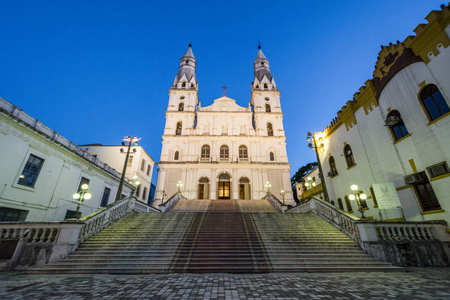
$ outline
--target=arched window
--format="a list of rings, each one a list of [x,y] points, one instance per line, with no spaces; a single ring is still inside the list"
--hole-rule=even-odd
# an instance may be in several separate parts
[[[349,144],[344,147],[344,154],[348,168],[356,164],[353,155],[352,150]]]
[[[268,136],[273,136],[273,128],[271,123],[267,123],[267,130]]]
[[[184,81],[182,84],[182,87],[186,87],[186,83]]]
[[[220,158],[229,158],[229,150],[228,146],[224,145],[223,144],[220,148]]]
[[[248,150],[246,146],[244,145],[240,145],[239,148],[239,158],[248,158]]]
[[[330,176],[335,176],[333,175],[337,174],[337,172],[335,160],[333,156],[330,156],[329,161],[330,172],[333,174],[335,174]]]
[[[176,133],[174,134],[178,135],[181,135],[182,131],[182,122],[178,122],[176,128]]]
[[[174,160],[178,160],[179,158],[179,151],[176,151],[174,155]]]
[[[386,121],[386,123],[390,129],[392,135],[394,139],[394,141],[396,141],[408,135],[408,132],[399,112],[396,110],[394,110],[390,112]]]
[[[266,104],[265,106],[266,108],[266,112],[271,112],[271,109],[270,104]]]
[[[201,158],[209,158],[210,156],[210,149],[209,145],[203,145],[201,149]]]
[[[275,160],[274,157],[274,153],[272,152],[271,151],[269,155],[270,161],[274,161]]]
[[[264,84],[264,89],[267,89],[268,87],[268,85],[266,84]]]
[[[350,200],[347,195],[344,198],[346,205],[348,214],[349,213],[353,213],[353,211]]]
[[[344,210],[343,203],[342,204],[342,199],[340,198],[337,199],[338,205],[338,207],[342,210]]]
[[[450,109],[446,101],[443,97],[437,86],[433,84],[429,84],[423,88],[420,94],[420,99],[425,109],[430,120],[433,120],[449,112]]]
[[[180,102],[179,104],[178,111],[184,111],[184,102]]]

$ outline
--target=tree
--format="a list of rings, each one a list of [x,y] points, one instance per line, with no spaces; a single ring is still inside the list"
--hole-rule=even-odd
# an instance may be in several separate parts
[[[304,182],[303,177],[317,166],[317,162],[311,162],[304,166],[300,167],[296,173],[291,177],[291,186],[293,193],[294,199],[298,202],[299,202],[296,189],[295,183],[298,182]]]

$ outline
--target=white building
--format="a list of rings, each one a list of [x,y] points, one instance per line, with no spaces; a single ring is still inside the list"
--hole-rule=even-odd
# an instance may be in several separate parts
[[[125,174],[126,178],[126,182],[132,181],[135,175],[137,181],[139,181],[140,185],[138,185],[134,194],[140,201],[147,203],[149,198],[151,181],[153,170],[155,164],[154,160],[150,157],[142,147],[138,146],[131,146],[130,155],[127,164],[127,168]],[[92,144],[88,145],[80,145],[79,147],[106,163],[113,168],[122,172],[126,156],[128,146],[106,146],[99,144]]]
[[[81,149],[74,144],[12,104],[0,98],[0,221],[32,221],[36,222],[55,221],[61,221],[74,215],[78,204],[72,197],[74,193],[80,191],[82,183],[87,183],[89,187],[88,192],[92,195],[92,199],[82,202],[80,210],[84,216],[95,211],[101,207],[114,202],[120,179],[120,174],[115,170]],[[122,191],[124,195],[130,195],[130,187],[127,183]]]
[[[198,83],[196,79],[196,60],[190,46],[180,61],[180,67],[169,93],[169,102],[166,114],[166,123],[164,131],[155,198],[160,199],[163,192],[169,197],[177,191],[177,184],[180,180],[183,185],[181,190],[183,195],[191,199],[261,199],[266,193],[265,183],[270,182],[272,193],[279,198],[281,189],[287,191],[286,200],[287,204],[294,204],[290,184],[290,167],[286,151],[286,139],[283,127],[283,116],[280,103],[280,94],[269,68],[269,63],[260,48],[254,63],[255,76],[252,85],[252,94],[248,107],[240,107],[235,101],[225,95],[215,100],[212,105],[201,107],[198,97]]]
[[[354,100],[347,103],[323,133],[318,133],[314,136],[323,147],[320,151],[320,158],[326,178],[326,184],[330,200],[334,200],[337,206],[350,212],[356,211],[356,203],[348,201],[351,185],[356,184],[369,196],[364,206],[366,216],[395,220],[404,217],[409,221],[433,220],[440,219],[450,221],[450,174],[449,170],[450,152],[450,8],[445,7],[440,11],[432,11],[426,18],[429,24],[421,24],[414,30],[417,36],[410,36],[401,42],[382,47],[375,68],[373,79],[366,82],[354,96]]]
[[[295,184],[299,201],[302,201],[310,197],[312,195],[324,199],[321,181],[319,173],[319,169],[317,166],[303,177],[302,176],[303,182],[296,182]]]

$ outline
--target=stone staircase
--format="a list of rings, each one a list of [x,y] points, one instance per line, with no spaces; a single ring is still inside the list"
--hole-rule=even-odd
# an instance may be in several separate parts
[[[78,249],[64,260],[40,268],[30,269],[28,273],[104,273],[115,274],[138,273],[215,273],[308,272],[357,271],[402,271],[403,269],[376,261],[363,252],[357,243],[315,214],[285,214],[274,212],[242,212],[242,210],[253,211],[260,209],[267,211],[267,205],[261,202],[255,203],[255,207],[251,208],[251,203],[234,200],[214,201],[210,202],[201,212],[180,212],[180,206],[191,206],[192,203],[183,203],[174,207],[175,212],[155,214],[137,213],[129,214],[80,245]]]

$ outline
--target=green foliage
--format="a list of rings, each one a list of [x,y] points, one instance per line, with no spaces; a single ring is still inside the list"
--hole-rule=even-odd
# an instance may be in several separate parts
[[[291,177],[291,186],[293,193],[294,198],[298,203],[298,197],[296,192],[295,183],[298,182],[302,182],[304,181],[302,177],[304,176],[312,170],[317,166],[317,162],[311,162],[304,166],[300,167],[296,173]]]

